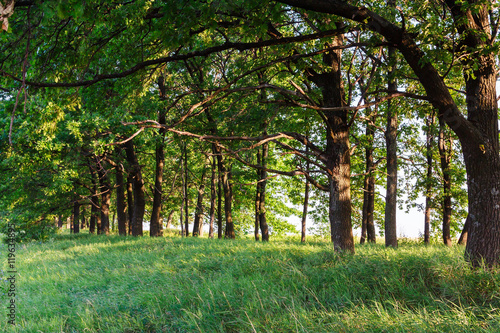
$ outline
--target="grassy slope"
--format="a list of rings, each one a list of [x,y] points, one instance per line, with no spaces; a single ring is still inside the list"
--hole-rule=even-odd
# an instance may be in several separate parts
[[[500,271],[470,270],[462,258],[463,248],[404,244],[397,250],[386,249],[381,245],[358,246],[356,256],[335,254],[330,243],[317,241],[303,245],[294,240],[284,240],[263,244],[248,240],[229,241],[167,237],[161,239],[108,237],[82,235],[64,236],[45,244],[17,245],[18,264],[17,332],[358,332],[500,332]],[[0,331],[15,331],[8,327],[6,315],[0,315]],[[5,313],[8,300],[5,295],[0,306]],[[0,253],[6,254],[4,245]]]

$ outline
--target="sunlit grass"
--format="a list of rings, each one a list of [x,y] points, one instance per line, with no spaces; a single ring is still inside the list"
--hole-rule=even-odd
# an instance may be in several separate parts
[[[0,330],[22,332],[359,332],[500,332],[500,271],[473,270],[463,261],[463,247],[448,248],[438,245],[425,246],[412,242],[403,242],[398,250],[371,244],[357,247],[355,256],[335,253],[331,244],[324,240],[311,238],[307,244],[300,244],[296,238],[276,239],[267,244],[257,243],[250,239],[230,240],[180,238],[173,232],[167,237],[154,239],[112,236],[64,235],[50,242],[19,245],[17,249],[17,326],[13,330],[7,323],[7,316],[0,317]],[[4,295],[1,308],[6,309],[8,298]],[[7,253],[4,244],[1,253]]]

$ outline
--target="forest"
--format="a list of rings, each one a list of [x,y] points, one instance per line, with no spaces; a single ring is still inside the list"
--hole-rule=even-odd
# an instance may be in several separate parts
[[[301,0],[265,1],[148,1],[144,0],[114,1],[21,1],[3,0],[0,64],[1,133],[0,140],[0,226],[5,234],[10,222],[16,224],[16,241],[49,240],[69,218],[72,232],[160,237],[166,229],[176,228],[184,236],[234,239],[248,235],[265,242],[277,236],[299,232],[304,243],[308,233],[329,237],[336,251],[355,253],[354,228],[361,228],[359,243],[372,242],[383,235],[386,247],[398,247],[396,208],[417,206],[421,210],[425,244],[433,239],[450,246],[455,242],[465,244],[465,258],[474,266],[496,266],[500,260],[500,165],[497,97],[496,93],[499,15],[497,2],[480,0],[379,1]],[[301,219],[300,231],[288,221],[291,215]],[[417,204],[418,197],[425,197],[425,204]]]

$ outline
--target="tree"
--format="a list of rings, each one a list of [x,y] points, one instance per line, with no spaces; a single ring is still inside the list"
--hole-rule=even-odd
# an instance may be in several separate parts
[[[490,21],[489,9],[493,3],[484,1],[445,1],[448,10],[452,15],[460,40],[458,51],[464,58],[459,64],[463,69],[465,90],[467,97],[467,119],[461,112],[453,99],[448,87],[436,67],[437,63],[432,61],[417,44],[412,33],[404,26],[400,27],[365,7],[356,7],[344,1],[332,0],[313,1],[303,0],[286,0],[280,2],[314,11],[338,15],[361,23],[371,30],[382,36],[399,50],[405,60],[415,73],[439,115],[456,134],[461,142],[468,176],[469,215],[470,225],[465,257],[476,267],[483,262],[490,266],[500,263],[500,208],[498,204],[500,192],[500,167],[498,125],[498,115],[496,95],[496,71],[495,56],[493,44],[495,40],[497,31],[490,28],[496,24]],[[412,24],[405,18],[403,24]]]

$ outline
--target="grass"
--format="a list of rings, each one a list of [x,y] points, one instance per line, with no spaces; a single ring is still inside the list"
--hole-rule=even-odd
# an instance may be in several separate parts
[[[46,243],[17,244],[16,328],[7,325],[8,296],[4,295],[0,307],[5,314],[0,314],[0,331],[7,332],[401,332],[500,332],[500,270],[472,269],[463,261],[463,247],[424,246],[409,241],[396,250],[377,245],[358,246],[355,256],[335,253],[331,244],[317,239],[301,245],[295,238],[274,240],[267,244],[257,243],[248,239],[235,240],[183,239],[172,235],[159,239],[110,236],[64,235]],[[6,248],[4,244],[0,251],[6,259]]]

